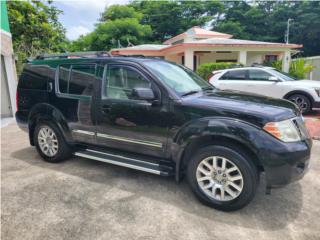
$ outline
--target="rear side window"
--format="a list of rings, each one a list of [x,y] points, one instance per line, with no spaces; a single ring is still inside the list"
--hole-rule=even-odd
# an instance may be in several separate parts
[[[83,95],[90,96],[92,88],[95,78],[95,72],[96,68],[95,64],[76,64],[74,65],[61,65],[59,68],[59,92],[62,93],[74,95]]]
[[[22,75],[21,73],[19,84],[19,88],[24,89],[47,90],[48,70],[48,66],[42,66],[44,65],[39,66],[35,65],[28,66],[27,64],[23,70]]]
[[[232,70],[234,71],[229,71],[224,74],[220,79],[223,80],[243,80],[247,79],[247,70]]]
[[[60,93],[68,93],[68,87],[69,77],[69,73],[71,66],[72,65],[64,65],[59,67],[59,89]]]
[[[258,70],[254,69],[253,70],[249,70],[249,78],[250,80],[261,81],[268,81],[269,79],[272,75],[262,70]]]

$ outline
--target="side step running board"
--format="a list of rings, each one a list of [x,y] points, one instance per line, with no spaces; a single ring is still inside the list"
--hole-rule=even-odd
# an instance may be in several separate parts
[[[153,159],[146,159],[145,157],[141,158],[133,157],[129,155],[110,152],[101,151],[90,149],[87,149],[75,152],[74,155],[77,156],[98,161],[104,162],[141,171],[163,176],[169,176],[173,175],[174,171],[173,172],[173,167],[168,164],[164,164],[165,161],[156,161]]]

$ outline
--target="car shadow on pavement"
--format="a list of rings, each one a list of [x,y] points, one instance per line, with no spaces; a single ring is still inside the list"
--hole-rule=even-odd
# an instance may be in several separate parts
[[[128,192],[130,193],[115,200],[122,201],[122,204],[130,204],[130,201],[134,201],[142,197],[155,201],[159,204],[163,203],[166,206],[170,205],[170,208],[177,208],[184,212],[211,220],[214,227],[214,222],[222,222],[228,225],[243,227],[250,229],[271,230],[276,230],[284,228],[296,219],[302,207],[302,193],[301,186],[299,182],[291,184],[283,188],[277,189],[273,189],[271,195],[265,195],[265,182],[262,174],[260,184],[255,199],[246,207],[238,211],[229,213],[218,211],[203,205],[197,200],[189,188],[185,178],[179,185],[173,178],[162,177],[146,173],[80,158],[74,158],[59,164],[53,164],[42,161],[33,146],[14,152],[10,156],[18,161],[22,161],[34,168],[39,172],[47,172],[47,175],[54,176],[63,174],[66,178],[76,176],[86,187],[92,183],[99,183],[99,188],[104,189],[117,189],[110,192],[110,197],[98,198],[99,190],[92,193],[97,201],[109,201],[108,198],[114,200],[116,197],[111,195],[120,192]],[[56,185],[61,183],[61,178],[55,177]],[[84,202],[88,201],[86,194],[82,194]]]

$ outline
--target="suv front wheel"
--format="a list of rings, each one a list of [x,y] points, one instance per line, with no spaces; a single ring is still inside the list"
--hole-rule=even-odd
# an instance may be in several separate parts
[[[193,191],[202,202],[217,209],[225,211],[233,211],[241,208],[248,204],[253,198],[255,194],[259,179],[258,170],[249,157],[242,151],[240,149],[223,146],[209,146],[200,149],[191,159],[188,166],[188,170],[187,174],[190,185]]]
[[[288,100],[294,103],[298,106],[302,113],[309,113],[312,109],[311,100],[310,102],[309,98],[302,94],[294,94],[290,96],[289,95]]]
[[[34,133],[34,142],[37,150],[41,157],[46,161],[53,163],[61,162],[71,156],[71,152],[70,148],[65,141],[60,131],[56,125],[52,123],[48,122],[40,122],[36,127]]]

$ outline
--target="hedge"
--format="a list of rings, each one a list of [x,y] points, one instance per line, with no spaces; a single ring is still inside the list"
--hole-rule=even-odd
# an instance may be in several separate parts
[[[198,68],[196,72],[204,79],[209,80],[209,78],[212,74],[212,71],[229,68],[243,66],[239,63],[229,62],[221,62],[217,63],[213,62],[211,63],[207,63],[201,64]]]

